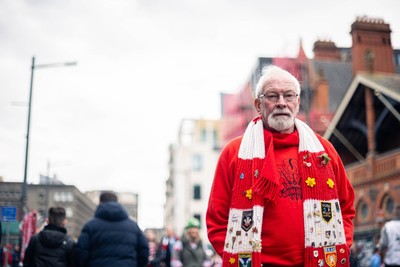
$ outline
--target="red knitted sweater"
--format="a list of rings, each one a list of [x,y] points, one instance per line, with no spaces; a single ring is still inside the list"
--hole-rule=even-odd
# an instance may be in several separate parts
[[[304,191],[309,188],[304,185],[306,178],[299,168],[298,156],[299,136],[297,130],[292,134],[273,134],[274,158],[278,176],[278,186],[275,200],[264,201],[264,207],[261,231],[261,263],[271,266],[305,266],[305,262],[312,262],[324,257],[322,248],[328,244],[321,244],[321,250],[313,249],[310,245],[306,245],[304,215],[303,207],[304,199]],[[206,217],[209,239],[215,249],[220,255],[224,255],[224,249],[227,245],[226,241],[229,212],[232,207],[232,198],[234,194],[238,177],[237,168],[239,163],[238,154],[239,148],[242,141],[242,136],[231,141],[223,150],[217,165]],[[330,158],[329,163],[332,167],[334,175],[333,180],[340,206],[346,243],[347,244],[346,253],[342,252],[342,264],[340,258],[336,259],[338,266],[347,266],[348,262],[344,260],[352,243],[353,237],[353,227],[352,220],[356,214],[353,206],[354,198],[354,191],[347,177],[342,163],[336,151],[328,141],[317,135],[319,141]],[[225,259],[224,266],[241,266],[232,258],[230,264]],[[268,145],[266,130],[264,130],[264,144]],[[311,255],[309,260],[305,261],[305,255]],[[306,158],[303,164],[310,164]],[[235,238],[232,243],[240,238]],[[332,195],[327,198],[332,199]]]

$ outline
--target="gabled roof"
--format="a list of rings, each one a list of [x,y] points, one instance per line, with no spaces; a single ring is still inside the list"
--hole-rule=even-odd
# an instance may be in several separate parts
[[[314,70],[317,74],[322,75],[329,85],[329,111],[334,112],[337,108],[339,104],[351,82],[352,78],[352,66],[351,62],[331,61],[313,60],[313,66]]]
[[[365,158],[368,153],[366,113],[365,96],[365,88],[373,91],[373,104],[375,115],[375,127],[374,131],[375,137],[375,153],[384,153],[396,149],[400,147],[400,139],[398,135],[400,131],[400,74],[378,73],[360,73],[356,75],[341,102],[324,135],[325,138],[329,139],[341,155],[345,164],[351,163]]]
[[[353,96],[355,91],[359,86],[361,84],[375,91],[379,92],[384,95],[386,95],[400,102],[400,74],[358,74],[354,79],[349,88],[342,101],[338,107],[337,111],[330,124],[329,129],[325,132],[324,137],[328,139],[332,133],[332,129],[335,128],[343,113],[348,106],[349,102]]]

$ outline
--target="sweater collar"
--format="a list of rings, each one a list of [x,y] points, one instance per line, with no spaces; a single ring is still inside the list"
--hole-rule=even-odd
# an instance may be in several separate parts
[[[273,139],[274,148],[283,148],[293,146],[298,146],[299,144],[299,138],[298,131],[296,130],[292,133],[288,134],[284,134],[276,132],[272,133]],[[264,136],[266,136],[265,133]],[[266,131],[268,130],[263,130]]]

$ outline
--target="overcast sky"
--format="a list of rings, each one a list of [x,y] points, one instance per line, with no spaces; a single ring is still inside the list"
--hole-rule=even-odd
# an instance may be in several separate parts
[[[142,228],[163,226],[163,210],[165,182],[168,176],[168,144],[176,142],[179,123],[184,118],[219,118],[219,92],[237,92],[246,81],[255,66],[258,57],[296,56],[301,38],[307,55],[312,58],[312,46],[316,40],[331,40],[341,47],[351,47],[350,28],[356,17],[365,15],[382,19],[391,25],[393,46],[400,50],[400,5],[398,0],[341,0],[333,1],[309,0],[305,1],[287,0],[274,1],[260,0],[204,0],[200,1],[178,0],[58,0],[21,1],[17,0],[0,0],[0,175],[6,181],[23,181],[31,59],[35,56],[37,65],[62,62],[77,61],[74,67],[37,68],[34,73],[28,176],[28,183],[38,183],[40,174],[48,173],[47,163],[50,162],[50,175],[55,175],[66,184],[72,184],[82,191],[107,189],[140,193],[139,223]]]

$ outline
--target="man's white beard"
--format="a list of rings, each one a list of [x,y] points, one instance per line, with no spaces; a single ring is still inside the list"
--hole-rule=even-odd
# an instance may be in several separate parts
[[[294,117],[292,113],[288,110],[274,110],[274,112],[269,115],[268,118],[268,125],[273,129],[279,132],[281,132],[290,128],[293,127],[294,123]],[[274,116],[274,113],[278,113],[280,112],[285,112],[291,115],[290,116],[290,117],[283,116],[277,117]]]

